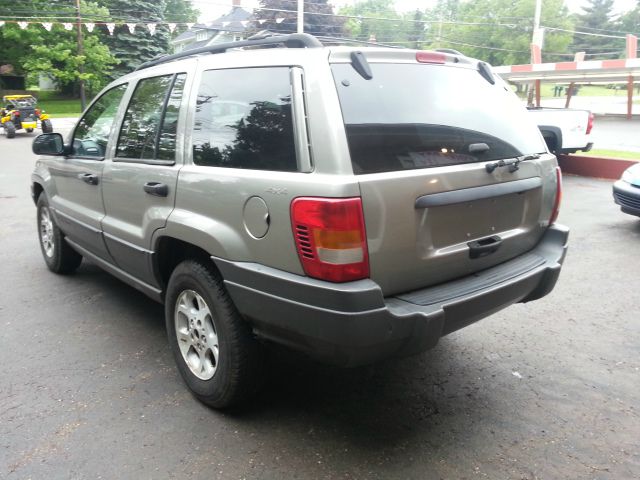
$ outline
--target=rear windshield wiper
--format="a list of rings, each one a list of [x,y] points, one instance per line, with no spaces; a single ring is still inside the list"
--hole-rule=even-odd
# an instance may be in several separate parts
[[[541,154],[528,154],[513,159],[505,160],[501,160],[494,162],[486,164],[485,168],[488,173],[491,173],[499,167],[508,167],[509,172],[513,173],[519,169],[519,163],[523,161],[539,159]]]

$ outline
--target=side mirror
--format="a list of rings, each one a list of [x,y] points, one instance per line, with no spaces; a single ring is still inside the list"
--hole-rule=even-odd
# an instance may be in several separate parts
[[[44,133],[35,138],[32,145],[32,150],[35,155],[50,155],[59,156],[67,154],[65,147],[63,138],[60,133]]]

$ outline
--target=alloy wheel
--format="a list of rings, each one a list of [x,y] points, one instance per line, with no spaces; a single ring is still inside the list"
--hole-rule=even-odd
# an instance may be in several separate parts
[[[183,290],[177,298],[174,313],[175,331],[180,351],[185,362],[193,374],[201,380],[208,380],[213,377],[217,369],[219,358],[219,343],[215,323],[210,309],[202,296],[193,290]]]

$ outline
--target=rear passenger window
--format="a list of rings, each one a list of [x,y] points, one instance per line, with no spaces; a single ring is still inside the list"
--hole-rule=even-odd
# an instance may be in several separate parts
[[[126,112],[121,128],[116,151],[116,157],[130,159],[144,159],[175,160],[175,149],[178,115],[186,74],[180,74],[155,77],[141,80],[137,85]]]
[[[297,171],[292,120],[291,91],[289,67],[243,69],[213,70],[204,72],[197,99],[193,139],[193,162],[198,165],[264,170]]]

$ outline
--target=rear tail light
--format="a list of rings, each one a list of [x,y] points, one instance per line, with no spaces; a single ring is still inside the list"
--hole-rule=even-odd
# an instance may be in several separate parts
[[[369,266],[366,236],[361,198],[328,198],[302,197],[294,200],[291,205],[292,226],[299,258],[306,274],[311,277],[334,282],[344,282],[367,278],[369,274]]]
[[[587,127],[586,132],[587,136],[591,131],[593,127],[594,119],[594,115],[593,113],[589,113],[589,117]]]
[[[20,116],[20,112],[19,111],[15,111],[14,114],[14,116],[18,117]]]
[[[550,225],[554,223],[557,219],[561,202],[562,196],[562,175],[560,167],[556,167],[556,177],[557,179],[556,194],[552,210],[552,213],[549,222]]]
[[[426,63],[445,64],[447,56],[443,53],[427,51],[418,51],[416,54],[416,60],[421,63]]]

